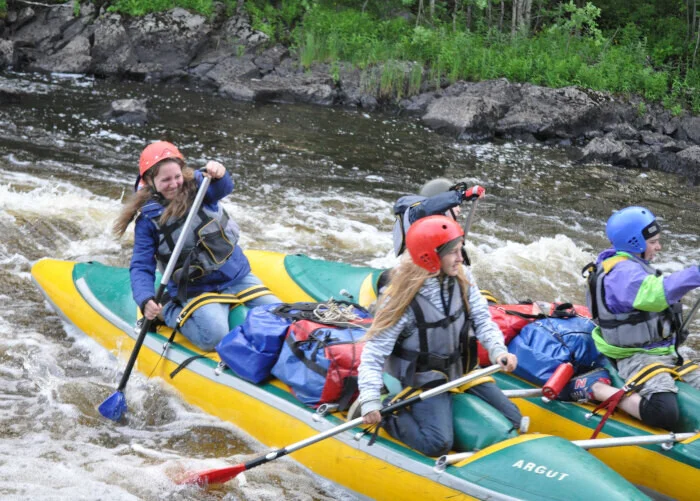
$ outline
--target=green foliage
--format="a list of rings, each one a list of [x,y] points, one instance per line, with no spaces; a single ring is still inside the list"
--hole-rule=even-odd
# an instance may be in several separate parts
[[[646,104],[644,101],[640,101],[637,107],[637,113],[639,117],[642,117],[647,114],[648,109]]]
[[[435,17],[429,17],[429,0],[245,0],[244,6],[250,16],[253,28],[266,33],[272,41],[286,44],[296,51],[303,68],[317,62],[329,63],[332,78],[338,82],[344,62],[360,68],[362,86],[386,97],[412,95],[430,86],[438,87],[461,79],[475,81],[505,77],[512,81],[555,87],[574,85],[621,94],[638,94],[647,102],[662,102],[675,113],[679,107],[700,112],[700,68],[691,66],[694,38],[688,35],[688,2],[684,0],[637,0],[630,2],[615,0],[593,0],[595,4],[569,0],[540,0],[533,2],[531,34],[524,31],[515,35],[510,32],[511,1],[506,2],[502,32],[499,28],[501,3],[495,0],[435,0]],[[206,15],[213,13],[215,0],[108,0],[109,10],[135,16],[181,7]],[[234,14],[238,0],[223,0],[229,15]],[[7,6],[7,0],[0,0],[0,17]],[[467,7],[472,20],[467,30]],[[417,16],[420,2],[423,7],[422,16]],[[79,8],[78,0],[73,0],[74,10]]]
[[[278,41],[287,43],[291,41],[291,34],[295,26],[302,18],[305,13],[314,7],[314,2],[311,0],[283,0],[276,2],[272,2],[261,0],[247,0],[244,5],[251,18],[253,28],[263,32],[269,36],[272,41]]]
[[[79,17],[80,15],[80,1],[78,0],[73,0],[73,13],[74,17]]]
[[[589,1],[584,7],[578,8],[572,0],[567,3],[564,3],[559,6],[559,15],[555,24],[549,28],[549,31],[555,33],[566,33],[570,36],[574,36],[578,37],[585,36],[589,38],[597,44],[602,43],[604,39],[596,21],[601,14],[601,10]]]
[[[213,6],[214,0],[116,0],[108,7],[108,11],[112,12],[116,12],[132,16],[142,16],[149,13],[162,12],[169,10],[175,7],[179,7],[208,16],[213,12]]]
[[[7,9],[7,5],[6,0],[0,0],[0,18],[4,18],[6,15]]]

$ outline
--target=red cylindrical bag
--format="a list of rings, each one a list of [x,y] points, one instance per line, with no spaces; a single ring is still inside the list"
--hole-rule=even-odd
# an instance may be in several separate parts
[[[574,368],[572,364],[568,362],[566,362],[559,365],[552,375],[542,388],[542,394],[547,398],[551,400],[556,398],[574,374]]]

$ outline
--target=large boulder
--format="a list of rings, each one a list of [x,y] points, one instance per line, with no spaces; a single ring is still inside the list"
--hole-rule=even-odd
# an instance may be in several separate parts
[[[129,68],[136,66],[137,62],[137,56],[131,44],[130,36],[125,27],[121,15],[113,13],[98,17],[94,24],[94,41],[92,49],[92,71],[96,74],[104,76],[122,74],[127,72]]]
[[[583,148],[580,162],[605,162],[628,167],[638,167],[639,163],[632,153],[632,149],[626,143],[607,137],[596,138],[591,141]]]
[[[466,134],[472,136],[489,137],[494,134],[497,123],[520,98],[520,89],[518,85],[511,84],[504,79],[494,81],[480,82],[461,86],[460,91],[456,96],[446,92],[446,97],[434,100],[428,104],[426,112],[422,117],[422,121],[431,128],[458,136]]]
[[[31,68],[49,72],[86,73],[92,65],[91,48],[89,40],[86,36],[79,35],[72,39],[64,46],[60,49],[50,54],[45,53],[39,54]]]

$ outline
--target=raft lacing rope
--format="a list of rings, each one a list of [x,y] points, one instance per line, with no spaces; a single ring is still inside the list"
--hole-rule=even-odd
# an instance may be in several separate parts
[[[368,326],[356,323],[363,318],[355,313],[355,307],[349,304],[345,305],[339,304],[331,298],[325,303],[321,303],[313,310],[313,315],[318,319],[319,323],[326,323],[328,324],[367,329]]]

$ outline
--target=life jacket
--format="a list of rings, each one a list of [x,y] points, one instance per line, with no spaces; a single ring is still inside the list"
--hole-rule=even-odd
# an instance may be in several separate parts
[[[186,283],[200,278],[218,269],[227,261],[234,251],[240,232],[239,228],[219,203],[216,212],[204,205],[195,213],[192,225],[193,230],[187,235],[171,279],[178,284],[179,295],[186,295]],[[184,222],[184,218],[170,218],[165,224],[161,224],[159,220],[165,208],[160,204],[152,200],[148,205],[148,210],[143,212],[144,216],[148,217],[158,230],[159,240],[156,253],[156,257],[160,271],[165,269],[181,232]]]
[[[464,304],[459,283],[450,276],[449,283],[448,313],[439,310],[427,298],[420,294],[416,295],[410,306],[415,316],[417,329],[403,332],[399,337],[393,351],[387,359],[385,370],[404,385],[415,388],[428,387],[458,378],[476,366],[477,361],[476,350],[476,338],[469,335],[470,325],[469,316]]]
[[[631,259],[640,265],[646,273],[660,277],[661,273],[640,259],[627,255],[618,254],[597,265],[588,275],[588,302],[594,319],[598,325],[601,337],[612,349],[619,348],[632,348],[645,350],[662,347],[671,347],[674,343],[677,329],[681,325],[680,318],[680,308],[676,305],[660,312],[649,312],[635,309],[627,313],[612,313],[608,308],[605,301],[604,279],[616,265],[623,261]],[[611,351],[606,351],[604,345],[599,345],[598,349],[606,355],[616,358]]]
[[[411,224],[409,220],[409,209],[414,206],[422,202],[427,197],[416,195],[408,195],[402,197],[395,203],[394,207],[395,221],[393,229],[393,239],[395,255],[399,257],[405,250],[405,236]]]

